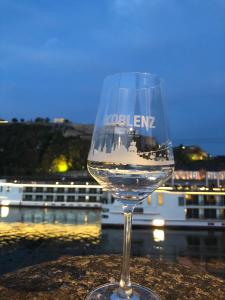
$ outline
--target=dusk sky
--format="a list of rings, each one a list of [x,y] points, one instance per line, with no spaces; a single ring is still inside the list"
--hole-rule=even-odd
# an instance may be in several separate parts
[[[79,0],[0,0],[0,118],[9,119],[14,117],[29,119],[39,117],[63,117],[77,123],[94,123],[103,79],[109,74],[132,71],[145,71],[157,74],[164,79],[164,92],[167,105],[173,144],[198,144],[212,154],[225,154],[225,0]]]

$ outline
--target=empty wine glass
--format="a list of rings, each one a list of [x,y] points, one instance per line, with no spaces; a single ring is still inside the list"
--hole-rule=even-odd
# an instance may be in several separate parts
[[[129,268],[130,262],[131,229],[132,223],[132,214],[134,207],[138,204],[156,189],[171,176],[173,170],[174,162],[172,148],[168,132],[168,126],[163,105],[161,89],[161,82],[158,76],[147,73],[124,73],[108,76],[104,81],[100,104],[97,116],[88,158],[88,169],[90,173],[99,183],[106,190],[111,191],[114,197],[122,203],[124,216],[124,237],[122,269],[120,283],[108,284],[98,287],[87,296],[87,300],[98,300],[102,299],[119,300],[123,299],[140,300],[159,299],[150,289],[136,284],[131,284]]]

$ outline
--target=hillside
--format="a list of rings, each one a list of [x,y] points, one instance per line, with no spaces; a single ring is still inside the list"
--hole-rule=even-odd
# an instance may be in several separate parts
[[[63,172],[71,170],[81,170],[86,168],[86,161],[89,149],[92,131],[93,127],[90,125],[74,125],[68,124],[58,125],[52,124],[24,123],[11,123],[7,124],[1,124],[0,129],[0,175],[26,175],[41,174]]]
[[[36,175],[57,174],[71,171],[86,170],[86,164],[91,138],[93,127],[92,125],[72,124],[70,123],[58,124],[38,122],[23,122],[13,123],[0,124],[0,176],[15,176]],[[203,169],[216,171],[221,170],[225,170],[225,156],[217,157],[209,157],[207,153],[197,146],[185,146],[181,145],[174,148],[174,153],[176,165],[176,169],[196,170]]]

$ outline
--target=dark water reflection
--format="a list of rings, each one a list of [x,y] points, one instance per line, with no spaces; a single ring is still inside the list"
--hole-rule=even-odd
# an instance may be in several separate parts
[[[68,255],[81,255],[111,253],[121,253],[122,249],[123,230],[116,228],[101,229],[100,218],[100,211],[96,210],[53,209],[29,208],[14,208],[0,207],[0,274],[8,272],[26,266],[49,260],[57,259],[59,256]],[[193,267],[206,269],[213,274],[225,277],[225,231],[188,230],[154,229],[134,229],[132,240],[132,255],[148,255],[152,257],[173,261],[177,261]]]

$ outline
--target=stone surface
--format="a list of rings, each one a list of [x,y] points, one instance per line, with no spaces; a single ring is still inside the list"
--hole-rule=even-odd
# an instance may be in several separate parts
[[[101,256],[67,257],[62,257],[57,260],[29,267],[10,273],[6,274],[0,278],[0,299],[37,300],[41,299],[44,300],[65,300],[69,299],[84,300],[87,293],[97,286],[109,282],[113,282],[119,279],[121,262],[121,257],[114,255],[110,256],[106,255]],[[146,258],[139,257],[131,259],[131,278],[133,282],[149,287],[159,295],[161,300],[165,299],[172,300],[180,299],[225,300],[225,280],[208,274],[202,270],[193,269],[192,267]]]

